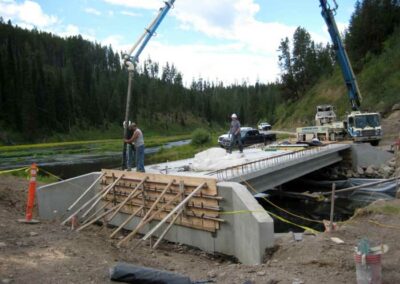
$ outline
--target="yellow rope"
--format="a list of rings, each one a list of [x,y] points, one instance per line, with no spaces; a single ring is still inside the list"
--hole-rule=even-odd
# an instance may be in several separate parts
[[[266,202],[280,210],[288,214],[298,218],[301,219],[312,222],[323,224],[323,222],[319,220],[315,220],[311,219],[301,216],[295,214],[282,208],[275,204],[271,202],[271,201],[264,197],[262,197]],[[250,188],[253,192],[258,193],[248,182],[241,177],[240,177],[243,182],[250,187]]]
[[[370,219],[370,220],[367,221],[378,226],[386,228],[390,228],[400,230],[400,227],[391,225],[388,225],[382,224],[376,221]]]
[[[40,168],[40,170],[49,175],[56,178],[57,179],[61,181],[62,179],[63,181],[63,179],[47,171],[42,168]]]
[[[25,170],[29,169],[29,167],[25,167],[23,168],[14,169],[10,170],[6,170],[0,171],[0,175],[3,174],[15,172],[21,171],[25,171]]]

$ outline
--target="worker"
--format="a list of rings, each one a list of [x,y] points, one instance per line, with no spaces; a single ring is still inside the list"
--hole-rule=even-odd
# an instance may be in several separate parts
[[[231,120],[231,125],[229,133],[231,140],[229,148],[227,152],[230,153],[232,153],[232,149],[235,144],[238,143],[238,148],[239,146],[240,153],[243,153],[243,147],[241,138],[240,123],[236,114],[234,112],[231,116],[232,122]]]
[[[126,170],[130,171],[133,165],[132,165],[134,154],[134,145],[131,143],[125,143],[124,141],[123,150],[122,169],[123,170],[128,169]],[[129,120],[128,124],[125,120],[123,123],[123,128],[126,129],[127,127],[126,133],[124,139],[128,139],[132,137],[133,133],[133,132],[129,126],[130,126],[131,122]]]
[[[144,163],[144,150],[145,148],[143,134],[141,130],[137,127],[136,123],[132,123],[129,127],[133,133],[131,137],[128,139],[123,140],[127,143],[134,143],[135,148],[136,168],[137,172],[145,172]]]

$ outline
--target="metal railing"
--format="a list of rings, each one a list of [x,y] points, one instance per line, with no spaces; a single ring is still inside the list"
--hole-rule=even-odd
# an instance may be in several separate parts
[[[298,150],[291,152],[273,156],[258,160],[234,166],[210,172],[206,175],[217,176],[218,181],[227,181],[237,177],[245,175],[259,171],[267,168],[276,166],[281,165],[288,162],[297,160],[306,157],[310,157],[320,153],[326,152],[332,149],[336,148],[340,151],[348,147],[343,146],[343,144],[329,144],[322,147],[314,147]]]

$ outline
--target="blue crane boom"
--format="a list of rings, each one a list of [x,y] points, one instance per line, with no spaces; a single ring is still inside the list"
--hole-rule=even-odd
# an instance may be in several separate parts
[[[170,0],[167,2],[165,2],[165,7],[160,8],[159,12],[156,17],[145,30],[145,32],[143,33],[132,47],[128,53],[124,55],[124,64],[127,68],[129,73],[128,87],[126,105],[124,128],[124,138],[127,133],[127,129],[129,118],[129,111],[131,96],[131,89],[134,70],[134,63],[138,62],[140,55],[153,35],[164,18],[173,5],[176,0]],[[132,53],[136,50],[136,51],[132,57]]]
[[[359,110],[361,101],[362,99],[355,76],[347,54],[345,49],[338,29],[335,21],[334,14],[338,6],[335,0],[333,0],[335,7],[331,8],[327,0],[320,0],[320,5],[322,9],[321,13],[327,25],[330,36],[331,37],[338,61],[341,68],[344,79],[348,90],[348,94],[352,108],[352,110]]]
[[[132,84],[135,67],[135,63],[137,63],[140,55],[157,29],[160,24],[167,14],[173,5],[176,0],[170,0],[165,3],[165,7],[160,8],[159,12],[156,17],[145,30],[143,34],[139,38],[129,51],[128,53],[124,54],[123,59],[123,64],[127,67],[128,73],[128,84],[126,104],[125,113],[125,119],[123,124],[124,128],[124,137],[125,139],[128,133],[129,119],[129,113],[131,98],[131,94]],[[130,147],[124,143],[122,162],[122,168],[124,169],[126,165],[129,168],[127,164],[127,160],[130,151]],[[136,49],[136,52],[132,55],[132,54]]]
[[[124,60],[126,61],[128,60],[134,62],[138,62],[139,57],[142,52],[162,21],[175,2],[175,0],[171,0],[167,2],[166,1],[164,7],[160,8],[159,12],[157,16],[151,23],[149,26],[138,40],[130,50],[126,55],[125,53]],[[137,50],[135,54],[132,56],[131,55],[136,48],[140,43],[140,47]]]

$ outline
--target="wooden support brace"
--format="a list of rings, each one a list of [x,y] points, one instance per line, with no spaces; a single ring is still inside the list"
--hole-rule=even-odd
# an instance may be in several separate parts
[[[141,180],[137,185],[135,188],[122,203],[118,204],[118,209],[112,214],[108,220],[109,221],[111,221],[125,204],[132,198],[134,198],[133,196],[140,187],[148,178],[147,176]],[[139,194],[135,195],[136,196]]]
[[[86,189],[82,195],[78,197],[73,204],[71,204],[67,210],[67,212],[71,210],[87,193],[94,187],[97,183],[105,174],[106,173],[102,173],[90,186]]]
[[[175,201],[180,197],[180,193],[179,193],[176,195],[170,200],[161,207],[154,213],[150,217],[145,220],[142,219],[141,223],[129,234],[117,244],[118,247],[122,245],[122,244],[130,239],[145,225],[154,219],[155,216],[160,213],[163,209],[171,204]]]
[[[95,212],[85,220],[83,221],[82,225],[86,224],[87,222],[93,218],[100,212],[105,209],[105,207],[109,205],[112,201],[113,200],[109,200],[109,201],[105,203]]]
[[[73,213],[66,219],[60,224],[63,225],[64,225],[70,220],[74,217],[82,210],[87,206],[93,201],[103,194],[109,187],[110,186],[107,186],[99,192],[84,204]]]
[[[82,218],[85,218],[88,214],[98,203],[103,198],[111,191],[124,175],[122,175],[116,179],[111,185],[109,185],[107,190],[101,195],[98,198],[82,216]]]
[[[97,221],[102,218],[113,212],[118,206],[119,205],[116,205],[114,206],[107,211],[101,214],[90,221],[88,222],[84,225],[77,229],[77,231],[80,231]]]
[[[159,229],[161,225],[165,223],[169,218],[179,210],[184,207],[184,206],[193,196],[195,194],[208,184],[205,182],[204,182],[201,184],[194,190],[180,203],[162,220],[151,230],[141,239],[146,240],[152,235],[153,233]]]
[[[122,228],[138,214],[143,208],[143,206],[140,207],[127,218],[126,219],[119,227],[115,230],[114,231],[110,236],[110,238],[113,238]]]
[[[183,214],[184,209],[182,209],[178,211],[176,215],[172,220],[168,226],[163,232],[158,239],[152,248],[155,249],[156,249],[159,244],[164,237],[168,232],[172,226],[176,221],[178,217],[179,217],[182,212]]]

